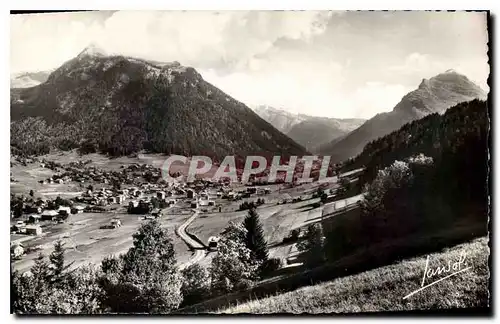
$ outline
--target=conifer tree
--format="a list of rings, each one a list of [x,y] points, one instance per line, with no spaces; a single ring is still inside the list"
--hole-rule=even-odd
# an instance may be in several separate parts
[[[50,275],[53,282],[60,282],[64,277],[64,273],[73,263],[66,265],[65,262],[64,250],[64,245],[61,241],[57,241],[54,245],[54,250],[49,256],[50,265],[51,273]]]
[[[255,207],[249,208],[248,214],[245,218],[243,224],[247,232],[245,242],[247,248],[251,250],[254,258],[260,261],[267,261],[268,257],[268,252],[267,243],[264,237],[263,229],[257,212]]]

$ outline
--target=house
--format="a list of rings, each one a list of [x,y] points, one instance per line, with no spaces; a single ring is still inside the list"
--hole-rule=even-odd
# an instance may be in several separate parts
[[[190,189],[186,190],[186,192],[187,198],[192,199],[196,196],[196,194],[194,190]]]
[[[56,179],[56,183],[61,184],[62,184],[64,183],[63,179],[58,179],[57,181]]]
[[[115,218],[111,220],[111,227],[116,228],[120,227],[122,224],[121,225],[121,220],[120,220],[116,218]]]
[[[42,220],[53,220],[59,215],[58,211],[52,210],[44,210],[41,216]]]
[[[134,208],[138,207],[138,201],[137,201],[133,200],[135,201],[130,201],[129,204],[129,208]]]
[[[26,225],[23,221],[17,221],[15,225],[12,226],[11,230],[16,232],[17,233],[21,234],[25,233],[25,229]]]
[[[62,216],[70,215],[71,213],[71,208],[66,206],[60,206],[57,212],[58,212],[59,215],[64,215]]]
[[[216,250],[217,250],[218,242],[220,238],[215,236],[213,236],[208,239],[208,249],[213,251]]]
[[[161,200],[164,200],[166,196],[165,192],[161,191],[159,192],[157,192],[157,198]]]
[[[124,202],[124,197],[123,195],[119,195],[115,197],[116,201],[116,203],[121,204]]]
[[[108,196],[107,201],[109,204],[113,204],[116,203],[116,198],[114,197],[109,197]]]
[[[218,192],[209,192],[208,195],[208,199],[211,200],[215,200],[219,197],[217,193]]]
[[[197,208],[198,206],[198,204],[196,200],[192,200],[194,201],[191,201],[190,206],[192,208]]]
[[[38,223],[41,219],[41,216],[39,215],[33,214],[35,215],[30,215],[28,218],[28,222],[34,224]]]
[[[83,212],[85,208],[86,207],[84,207],[80,205],[76,205],[78,206],[73,206],[71,209],[71,213],[74,214],[83,213]]]
[[[198,205],[204,207],[209,206],[209,203],[210,201],[206,199],[200,199],[198,203]]]
[[[156,218],[158,218],[162,216],[162,213],[160,209],[156,208],[151,211],[151,215],[155,217]]]
[[[255,187],[247,187],[246,190],[247,193],[251,194],[255,194],[257,190],[257,188]]]
[[[208,194],[205,192],[200,192],[199,197],[201,198],[199,199],[207,200],[208,198]]]
[[[335,194],[330,194],[332,195],[328,195],[324,202],[325,204],[328,203],[335,201],[337,195]]]
[[[11,256],[14,258],[18,258],[24,254],[24,248],[22,244],[20,243],[16,243],[18,244],[12,244],[11,247]]]
[[[42,233],[42,228],[38,225],[29,225],[25,227],[26,231],[26,234],[31,235],[41,235]]]

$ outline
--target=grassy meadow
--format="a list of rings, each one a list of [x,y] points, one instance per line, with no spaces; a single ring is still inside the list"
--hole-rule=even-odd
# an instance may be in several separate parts
[[[490,274],[488,266],[489,250],[487,236],[429,255],[429,270],[437,267],[448,266],[448,261],[452,264],[465,255],[465,259],[460,268],[472,267],[467,270],[443,280],[404,299],[407,295],[421,287],[427,257],[423,256],[402,261],[397,263],[354,275],[340,278],[334,280],[261,299],[253,300],[225,309],[220,309],[219,313],[233,314],[240,313],[348,313],[398,311],[482,307],[487,307],[489,299],[488,287]],[[455,272],[441,274],[426,280],[426,285]]]

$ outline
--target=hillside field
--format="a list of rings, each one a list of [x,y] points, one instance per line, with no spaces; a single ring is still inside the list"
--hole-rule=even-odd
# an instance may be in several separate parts
[[[392,311],[408,311],[415,310],[484,307],[489,306],[489,271],[488,260],[490,251],[488,245],[488,237],[484,237],[429,255],[429,269],[435,269],[458,261],[463,253],[466,258],[461,268],[472,267],[467,270],[443,280],[404,299],[407,295],[420,288],[426,263],[427,257],[423,256],[402,261],[394,264],[358,274],[333,280],[316,285],[302,288],[293,291],[243,303],[227,309],[220,309],[219,313],[231,314],[244,313],[256,313],[260,314],[273,313],[361,313]],[[442,274],[426,281],[427,285],[449,274]]]

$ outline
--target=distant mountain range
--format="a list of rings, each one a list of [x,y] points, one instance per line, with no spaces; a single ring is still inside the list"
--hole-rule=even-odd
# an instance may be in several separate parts
[[[332,156],[332,161],[339,162],[355,156],[360,153],[369,142],[388,134],[398,129],[406,123],[416,120],[433,113],[443,114],[449,108],[459,103],[473,100],[474,99],[486,100],[487,94],[478,86],[471,81],[465,76],[451,70],[445,72],[431,78],[422,80],[418,88],[404,96],[391,112],[382,113],[378,114],[366,122],[361,126],[342,138],[338,138],[323,146],[319,150],[320,154]]]
[[[363,119],[342,119],[323,117],[311,116],[303,114],[294,114],[281,109],[274,108],[270,106],[261,105],[254,109],[256,113],[275,127],[303,146],[308,150],[312,152],[316,152],[318,147],[344,135],[357,128],[366,121]]]
[[[16,74],[11,77],[11,122],[25,124],[10,129],[32,132],[37,143],[50,136],[50,146],[61,146],[67,148],[83,147],[116,155],[127,154],[143,150],[187,155],[204,154],[217,156],[274,153],[286,155],[302,155],[308,152],[330,156],[335,163],[355,156],[361,152],[367,143],[395,131],[405,124],[433,113],[443,114],[449,107],[475,98],[485,100],[488,95],[466,77],[451,70],[421,82],[418,88],[404,96],[391,112],[381,113],[367,121],[360,119],[341,119],[295,114],[268,106],[261,106],[251,109],[204,80],[195,69],[183,66],[177,62],[166,63],[116,55],[109,55],[95,46],[89,46],[78,55],[53,71]],[[17,137],[17,146],[21,138],[30,138],[29,134]],[[11,140],[16,142],[16,136],[11,136]]]
[[[254,110],[260,117],[267,121],[280,131],[284,133],[288,133],[293,126],[311,117],[306,115],[300,114],[295,114],[288,112],[284,110],[265,105],[260,105],[254,108]]]
[[[252,110],[204,80],[194,68],[182,66],[178,62],[164,63],[117,55],[110,56],[95,46],[90,46],[51,73],[44,82],[29,88],[11,88],[11,117],[13,122],[26,122],[28,116],[42,121],[31,124],[52,127],[64,127],[64,147],[85,147],[116,155],[128,154],[142,150],[188,155],[203,154],[217,156],[265,153],[278,153],[286,155],[304,155],[306,150],[260,117]],[[15,129],[30,129],[30,127],[19,127]],[[36,135],[47,134],[39,131]]]
[[[46,81],[52,71],[40,71],[38,72],[24,72],[18,73],[11,75],[11,81],[10,88],[26,88],[35,86],[40,84]]]

